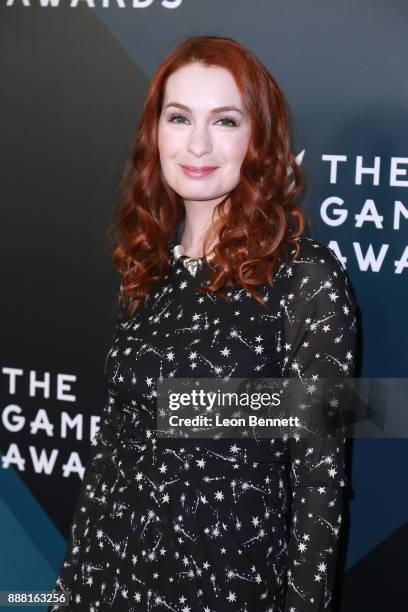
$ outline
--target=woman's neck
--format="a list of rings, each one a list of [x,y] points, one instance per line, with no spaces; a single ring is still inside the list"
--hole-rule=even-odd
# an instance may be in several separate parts
[[[211,227],[213,223],[212,217],[214,209],[218,202],[217,200],[212,206],[204,202],[193,202],[185,204],[185,219],[179,235],[178,244],[182,245],[186,255],[193,258],[199,258],[203,256],[204,237],[206,233]],[[217,242],[216,238],[213,238],[206,251],[208,253]]]

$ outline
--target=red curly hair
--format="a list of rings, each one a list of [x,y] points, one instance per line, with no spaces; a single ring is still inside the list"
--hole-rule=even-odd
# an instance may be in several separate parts
[[[161,279],[168,271],[169,242],[175,239],[177,227],[184,217],[184,204],[182,199],[164,180],[161,170],[158,147],[158,128],[167,77],[178,69],[193,62],[227,69],[234,78],[251,121],[251,140],[241,167],[239,185],[215,207],[214,215],[219,217],[204,239],[204,253],[210,236],[216,231],[218,242],[215,247],[216,265],[207,271],[207,284],[196,286],[198,292],[216,293],[224,299],[229,299],[220,291],[223,286],[242,287],[263,305],[267,305],[253,288],[267,281],[270,285],[282,254],[290,242],[294,244],[298,256],[299,246],[295,239],[303,233],[305,222],[303,214],[294,200],[302,188],[302,173],[291,151],[287,116],[283,96],[276,82],[266,68],[252,52],[231,38],[212,36],[198,36],[189,38],[182,42],[167,56],[154,73],[147,94],[131,157],[124,171],[120,186],[120,202],[108,231],[114,243],[112,261],[122,277],[120,303],[126,303],[129,314],[133,315],[155,282]],[[227,200],[231,205],[225,211]]]

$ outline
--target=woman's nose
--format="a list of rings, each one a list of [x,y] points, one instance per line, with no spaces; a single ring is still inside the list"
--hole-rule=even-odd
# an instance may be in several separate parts
[[[200,157],[211,152],[212,150],[212,146],[211,137],[207,128],[203,126],[202,127],[196,126],[191,132],[188,142],[188,151],[197,157]]]

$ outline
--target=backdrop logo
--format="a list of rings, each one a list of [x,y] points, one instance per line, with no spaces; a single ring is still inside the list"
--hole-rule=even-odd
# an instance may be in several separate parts
[[[333,228],[347,227],[350,231],[349,236],[355,231],[357,236],[359,230],[363,230],[365,239],[373,237],[372,243],[363,245],[357,240],[352,242],[355,258],[360,271],[380,273],[391,246],[389,242],[384,242],[384,234],[388,237],[398,235],[393,233],[404,229],[408,220],[408,207],[403,199],[394,198],[391,206],[387,203],[387,215],[382,214],[380,199],[374,199],[376,190],[384,190],[384,187],[398,189],[408,188],[408,157],[390,157],[385,161],[379,156],[371,157],[370,162],[359,154],[351,161],[347,155],[335,154],[321,154],[321,160],[326,163],[328,183],[342,190],[346,189],[349,197],[350,189],[370,191],[374,196],[362,200],[361,204],[353,205],[353,214],[345,199],[336,194],[332,194],[324,198],[319,209],[321,221],[327,226]],[[398,259],[393,260],[394,274],[400,274],[408,269],[408,245],[404,245]],[[337,240],[331,240],[328,245],[345,267],[347,259],[343,256]],[[352,164],[352,181],[344,176],[345,164]],[[305,149],[295,158],[300,165],[305,153]]]
[[[70,374],[45,372],[40,376],[34,369],[27,372],[20,368],[4,366],[1,370],[5,380],[10,401],[0,406],[0,434],[6,431],[6,437],[18,440],[1,449],[0,469],[14,468],[21,472],[32,471],[37,475],[51,476],[57,470],[61,471],[63,477],[78,476],[82,479],[84,472],[84,464],[78,451],[81,450],[85,452],[98,430],[101,416],[72,412],[72,405],[76,406],[77,398],[72,387],[77,381],[77,376]],[[66,409],[62,411],[58,409],[62,402]],[[84,442],[73,449],[77,442]]]
[[[7,0],[6,6],[22,5],[26,7],[37,6],[44,8],[56,8],[60,6],[60,2],[64,6],[68,5],[69,7],[74,8],[85,5],[91,8],[146,8],[152,5],[156,0],[71,0],[67,3],[66,0]],[[172,9],[178,8],[182,4],[182,0],[161,0],[160,5],[165,8]]]

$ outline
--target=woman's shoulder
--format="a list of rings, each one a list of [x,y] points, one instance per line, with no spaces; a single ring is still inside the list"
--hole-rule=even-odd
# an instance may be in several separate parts
[[[276,280],[280,279],[289,281],[294,290],[301,289],[304,285],[313,286],[317,288],[322,285],[328,288],[332,285],[348,285],[349,283],[346,271],[341,262],[335,254],[329,247],[319,240],[303,235],[295,239],[294,243],[289,243],[277,271]],[[299,251],[296,256],[296,243],[299,247]]]
[[[324,243],[317,239],[303,235],[295,239],[293,243],[288,243],[287,248],[287,255],[290,260],[295,254],[295,244],[299,245],[299,253],[297,257],[298,263],[299,265],[303,262],[319,264],[327,262],[329,263],[336,262],[340,263],[334,252]]]

